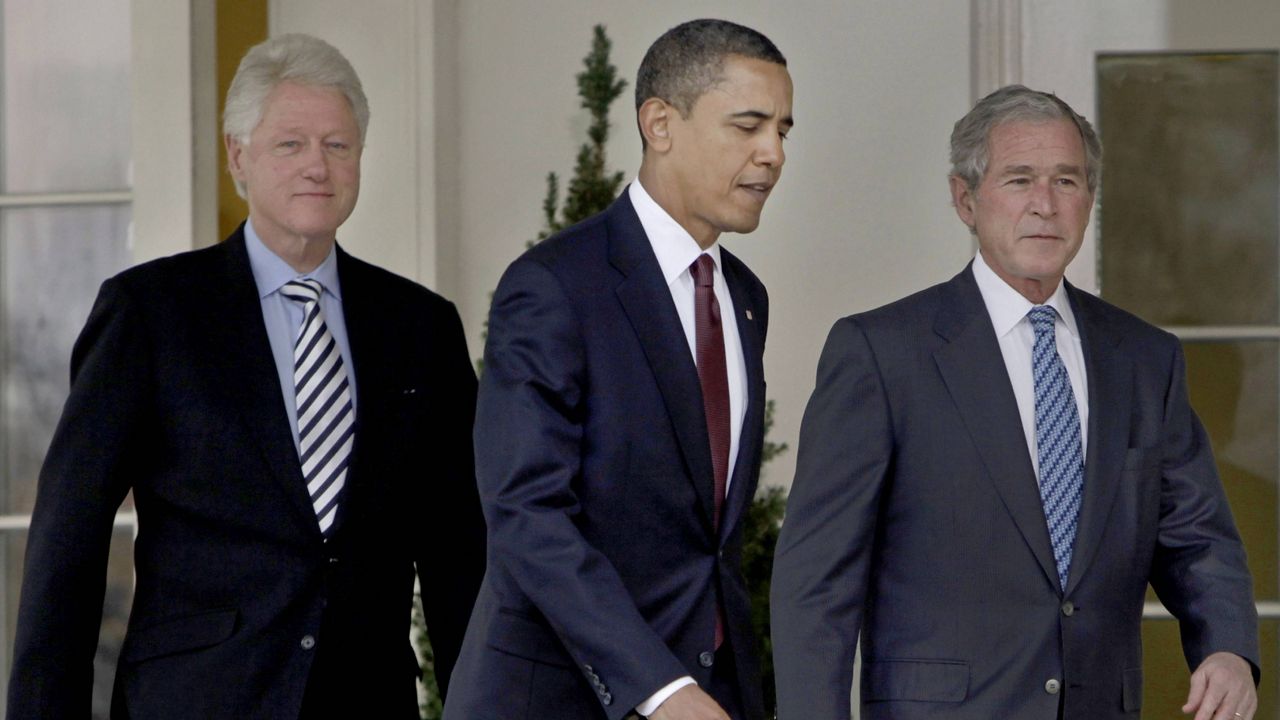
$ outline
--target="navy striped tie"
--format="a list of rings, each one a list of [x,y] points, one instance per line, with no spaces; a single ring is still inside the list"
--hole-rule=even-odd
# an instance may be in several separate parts
[[[295,344],[294,371],[300,459],[305,482],[322,532],[327,539],[331,534],[341,491],[345,482],[353,439],[354,415],[348,378],[341,353],[324,320],[319,303],[322,287],[315,279],[288,281],[280,290],[282,295],[302,305],[304,316]]]
[[[1035,423],[1039,470],[1039,487],[1061,587],[1065,590],[1069,574],[1083,484],[1083,461],[1080,420],[1077,406],[1066,369],[1057,351],[1055,328],[1056,311],[1050,306],[1036,306],[1027,314],[1035,332],[1032,359],[1035,407]]]

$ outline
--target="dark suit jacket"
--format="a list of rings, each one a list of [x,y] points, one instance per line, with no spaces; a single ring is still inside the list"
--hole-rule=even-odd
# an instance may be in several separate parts
[[[1083,500],[1068,585],[1060,590],[1044,514],[1014,395],[992,325],[970,268],[951,280],[883,308],[840,320],[832,330],[818,367],[817,384],[802,425],[797,471],[776,556],[772,593],[772,624],[781,719],[848,719],[855,641],[862,640],[862,718],[1055,719],[1062,691],[1067,720],[1137,717],[1141,701],[1141,613],[1148,581],[1181,622],[1184,650],[1192,667],[1213,651],[1227,650],[1258,664],[1257,622],[1245,560],[1204,431],[1188,404],[1181,347],[1174,337],[1070,285],[1067,290],[1083,341],[1090,410]],[[1056,695],[1049,680],[1063,684]]]
[[[72,389],[40,477],[27,553],[8,709],[8,718],[87,718],[112,516],[131,489],[139,520],[134,601],[115,680],[113,718],[297,718],[303,703],[351,717],[417,718],[414,679],[418,669],[407,637],[416,563],[441,686],[446,685],[483,570],[483,523],[474,486],[470,436],[476,387],[459,318],[451,304],[420,286],[337,251],[357,392],[355,443],[335,536],[325,543],[304,486],[241,230],[218,246],[143,264],[106,281],[72,356]]]
[[[741,520],[756,486],[763,430],[762,354],[767,318],[767,297],[758,279],[737,259],[722,250],[724,273],[733,299],[746,365],[749,394],[739,450],[719,534],[713,528],[713,473],[697,371],[669,289],[626,192],[605,212],[534,247],[507,269],[493,299],[476,426],[477,475],[489,530],[489,569],[467,635],[445,716],[451,720],[539,718],[620,718],[670,681],[689,674],[706,687],[714,639],[716,594],[723,596],[727,627],[751,719],[762,715],[748,598],[740,569]]]

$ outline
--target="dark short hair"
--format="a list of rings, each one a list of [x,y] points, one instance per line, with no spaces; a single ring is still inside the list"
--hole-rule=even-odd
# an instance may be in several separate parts
[[[989,141],[991,133],[995,128],[1007,122],[1067,120],[1074,124],[1080,134],[1085,151],[1087,187],[1092,194],[1097,189],[1101,172],[1103,150],[1100,140],[1090,123],[1054,94],[1033,90],[1021,85],[1009,85],[992,92],[977,103],[974,108],[955,124],[951,137],[951,175],[960,178],[973,190],[980,185],[989,161]]]
[[[785,67],[788,62],[772,41],[758,31],[729,21],[713,19],[699,19],[683,23],[667,31],[650,46],[639,67],[635,87],[636,109],[650,98],[659,98],[674,106],[683,117],[688,117],[697,99],[706,91],[721,81],[726,56],[735,55],[771,62]]]

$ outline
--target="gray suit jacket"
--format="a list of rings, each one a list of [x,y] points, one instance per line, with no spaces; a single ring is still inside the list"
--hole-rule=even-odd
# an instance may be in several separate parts
[[[1055,718],[1061,700],[1064,719],[1136,718],[1141,705],[1141,613],[1148,582],[1180,621],[1185,653],[1191,667],[1216,650],[1233,651],[1258,666],[1257,620],[1244,555],[1202,426],[1188,404],[1182,351],[1176,338],[1068,284],[1068,294],[1082,334],[1090,407],[1084,493],[1066,592],[1059,587],[1047,526],[1015,399],[993,328],[970,268],[951,280],[885,307],[838,321],[827,340],[801,431],[797,471],[776,556],[772,594],[772,620],[780,719],[848,719],[855,642],[862,639],[862,718]]]

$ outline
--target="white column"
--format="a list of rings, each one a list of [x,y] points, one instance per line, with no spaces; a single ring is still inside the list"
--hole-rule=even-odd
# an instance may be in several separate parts
[[[214,243],[216,236],[216,130],[209,119],[216,113],[214,62],[214,0],[175,2],[171,0],[135,0],[131,1],[133,168],[133,226],[131,244],[135,263]]]

